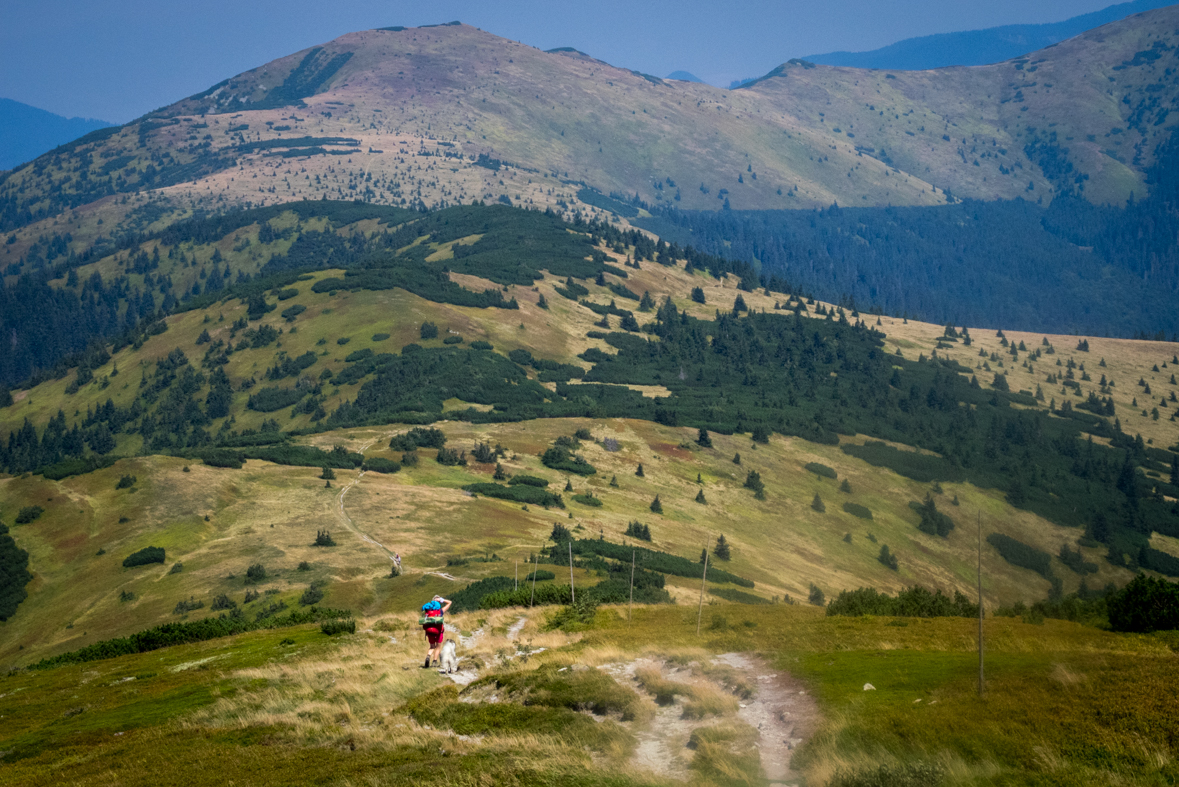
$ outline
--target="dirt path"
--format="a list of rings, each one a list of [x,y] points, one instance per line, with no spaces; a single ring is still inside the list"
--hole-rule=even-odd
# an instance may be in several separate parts
[[[793,751],[809,735],[818,719],[817,704],[802,685],[788,674],[772,670],[760,659],[749,654],[729,653],[713,658],[714,663],[728,664],[756,682],[757,689],[753,698],[741,704],[737,715],[742,721],[759,730],[758,746],[765,775],[771,784],[797,783],[799,776],[790,768]]]
[[[772,670],[761,659],[748,654],[728,653],[712,658],[712,664],[729,667],[753,689],[753,696],[739,703],[737,718],[759,732],[756,744],[766,778],[772,785],[798,785],[801,777],[790,768],[793,751],[809,734],[818,718],[817,705],[801,684],[786,673]],[[684,717],[682,703],[678,698],[675,703],[658,708],[654,719],[645,727],[632,730],[638,741],[632,760],[634,766],[666,778],[687,781],[692,774],[688,767],[694,753],[688,746],[693,730],[717,724],[718,718],[690,719]],[[636,670],[655,667],[665,679],[697,686],[711,683],[714,687],[723,688],[720,683],[689,667],[680,668],[657,659],[641,658],[631,662],[601,666],[618,680],[643,691],[635,679]]]
[[[337,515],[344,527],[355,534],[364,541],[376,547],[385,554],[388,559],[393,563],[394,553],[380,542],[360,529],[348,515],[345,508],[345,497],[348,492],[357,485],[367,472],[361,469],[356,478],[341,489],[337,497]],[[362,445],[358,453],[363,454],[369,447],[383,438],[377,437]]]

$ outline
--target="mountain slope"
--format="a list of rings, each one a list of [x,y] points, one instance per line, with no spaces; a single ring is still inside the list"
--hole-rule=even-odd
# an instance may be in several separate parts
[[[447,557],[528,556],[558,523],[618,544],[632,521],[651,527],[655,549],[694,560],[701,545],[723,533],[733,547],[732,573],[754,582],[753,595],[800,597],[812,581],[829,591],[871,583],[892,589],[914,581],[951,591],[972,582],[970,514],[984,511],[988,530],[1014,538],[1047,562],[1040,576],[987,551],[993,599],[1036,599],[1057,583],[1124,581],[1137,566],[1168,571],[1179,526],[1171,447],[1177,439],[1173,346],[1162,343],[975,331],[973,335],[895,318],[872,318],[754,284],[750,268],[652,242],[640,233],[499,206],[468,207],[329,226],[340,206],[293,206],[287,211],[253,211],[176,229],[126,256],[148,266],[159,249],[159,267],[130,277],[198,276],[191,261],[221,250],[245,267],[250,249],[285,241],[285,254],[269,253],[279,272],[204,292],[178,314],[150,317],[116,346],[93,346],[72,365],[0,405],[1,520],[30,555],[28,597],[5,625],[12,648],[62,650],[184,614],[184,604],[244,588],[241,572],[255,561],[267,565],[278,600],[293,606],[311,581],[322,582],[328,603],[360,610],[388,590],[388,551],[400,551],[414,571],[444,571]],[[431,441],[413,464],[390,438],[427,423],[443,431],[450,459]],[[495,484],[500,473],[544,478],[553,497],[524,498]],[[158,568],[119,568],[122,559],[147,546],[164,547],[169,558]],[[369,257],[321,252],[363,234],[374,242]],[[493,562],[459,572],[467,580],[507,570]],[[341,550],[312,547],[315,531],[328,528]],[[885,544],[901,558],[896,574],[876,559]],[[694,582],[672,575],[668,592],[688,595]],[[312,238],[322,254],[300,260],[294,249]],[[550,452],[565,441],[589,466]]]
[[[1143,12],[1172,5],[1171,0],[1133,0],[1058,22],[1040,24],[1008,25],[985,29],[932,35],[906,39],[873,51],[857,52],[842,51],[806,56],[804,60],[825,65],[866,69],[924,70],[956,66],[972,66],[996,63],[1048,47],[1089,30]]]
[[[0,98],[0,170],[8,170],[18,165],[32,160],[59,145],[67,143],[90,132],[112,125],[102,120],[78,118],[66,118],[10,99]]]
[[[1150,191],[1143,174],[1179,119],[1170,113],[1179,90],[1174,77],[1179,9],[1172,6],[1113,23],[1021,60],[983,67],[894,74],[791,63],[736,91],[636,74],[570,51],[544,52],[461,25],[357,32],[247,72],[119,129],[104,130],[0,178],[0,228],[12,230],[120,194],[152,190],[188,208],[320,198],[360,198],[388,204],[437,206],[487,197],[539,205],[569,204],[581,184],[686,208],[777,209],[840,205],[924,205],[944,203],[946,190],[956,197],[985,199],[1044,198],[1076,190],[1093,202],[1115,202]]]

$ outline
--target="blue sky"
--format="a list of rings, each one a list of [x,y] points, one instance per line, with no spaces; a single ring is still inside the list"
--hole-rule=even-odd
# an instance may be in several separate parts
[[[0,95],[63,114],[123,122],[268,61],[354,30],[393,25],[413,26],[456,20],[544,49],[570,45],[616,65],[662,76],[682,68],[717,86],[763,73],[790,58],[835,50],[864,51],[915,36],[1009,24],[1053,22],[1106,7],[1112,0],[783,0],[757,2],[753,0],[513,0],[445,0],[410,2],[399,0],[188,0],[177,2],[129,0],[0,0]]]

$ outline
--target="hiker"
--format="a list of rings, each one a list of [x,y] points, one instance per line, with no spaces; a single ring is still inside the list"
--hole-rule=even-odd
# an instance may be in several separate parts
[[[431,662],[439,658],[444,636],[444,616],[453,602],[435,594],[432,600],[422,606],[422,616],[419,621],[423,627],[429,646],[423,667],[427,669],[431,667]]]
[[[394,562],[396,569],[397,575],[401,575],[402,571],[401,566],[401,559],[399,553],[394,552]]]

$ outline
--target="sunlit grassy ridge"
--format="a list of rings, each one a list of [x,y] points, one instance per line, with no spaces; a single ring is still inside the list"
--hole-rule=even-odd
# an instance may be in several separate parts
[[[544,615],[531,615],[514,642],[506,635],[518,612],[457,616],[450,625],[467,635],[485,632],[460,651],[469,666],[478,666],[490,679],[461,692],[417,663],[421,646],[411,613],[364,620],[355,635],[332,639],[309,627],[256,633],[108,661],[0,677],[0,691],[6,698],[3,784],[43,784],[63,777],[84,785],[117,772],[121,783],[145,783],[162,767],[185,785],[243,779],[259,784],[362,777],[371,783],[454,783],[475,774],[524,783],[661,784],[629,759],[654,704],[602,669],[641,657],[707,666],[712,655],[737,650],[763,653],[777,670],[790,670],[819,701],[820,712],[792,766],[812,784],[825,784],[838,772],[870,772],[882,766],[926,762],[943,771],[942,784],[1158,784],[1174,778],[1175,695],[1164,688],[1176,657],[1164,638],[1111,634],[1060,621],[1037,626],[1005,619],[987,620],[987,696],[977,698],[974,620],[919,620],[828,618],[812,607],[756,608],[719,604],[706,607],[703,635],[695,635],[695,609],[638,608],[630,625],[623,610],[600,610],[594,629],[580,634],[542,631]],[[570,693],[599,706],[597,724],[563,705]],[[702,783],[725,783],[697,757],[688,770]],[[736,699],[718,695],[715,726],[728,724],[725,707]],[[544,687],[529,706],[514,687]],[[756,675],[730,675],[728,684],[734,692]],[[740,763],[736,749],[719,751],[729,768]],[[220,760],[215,774],[197,764]]]

